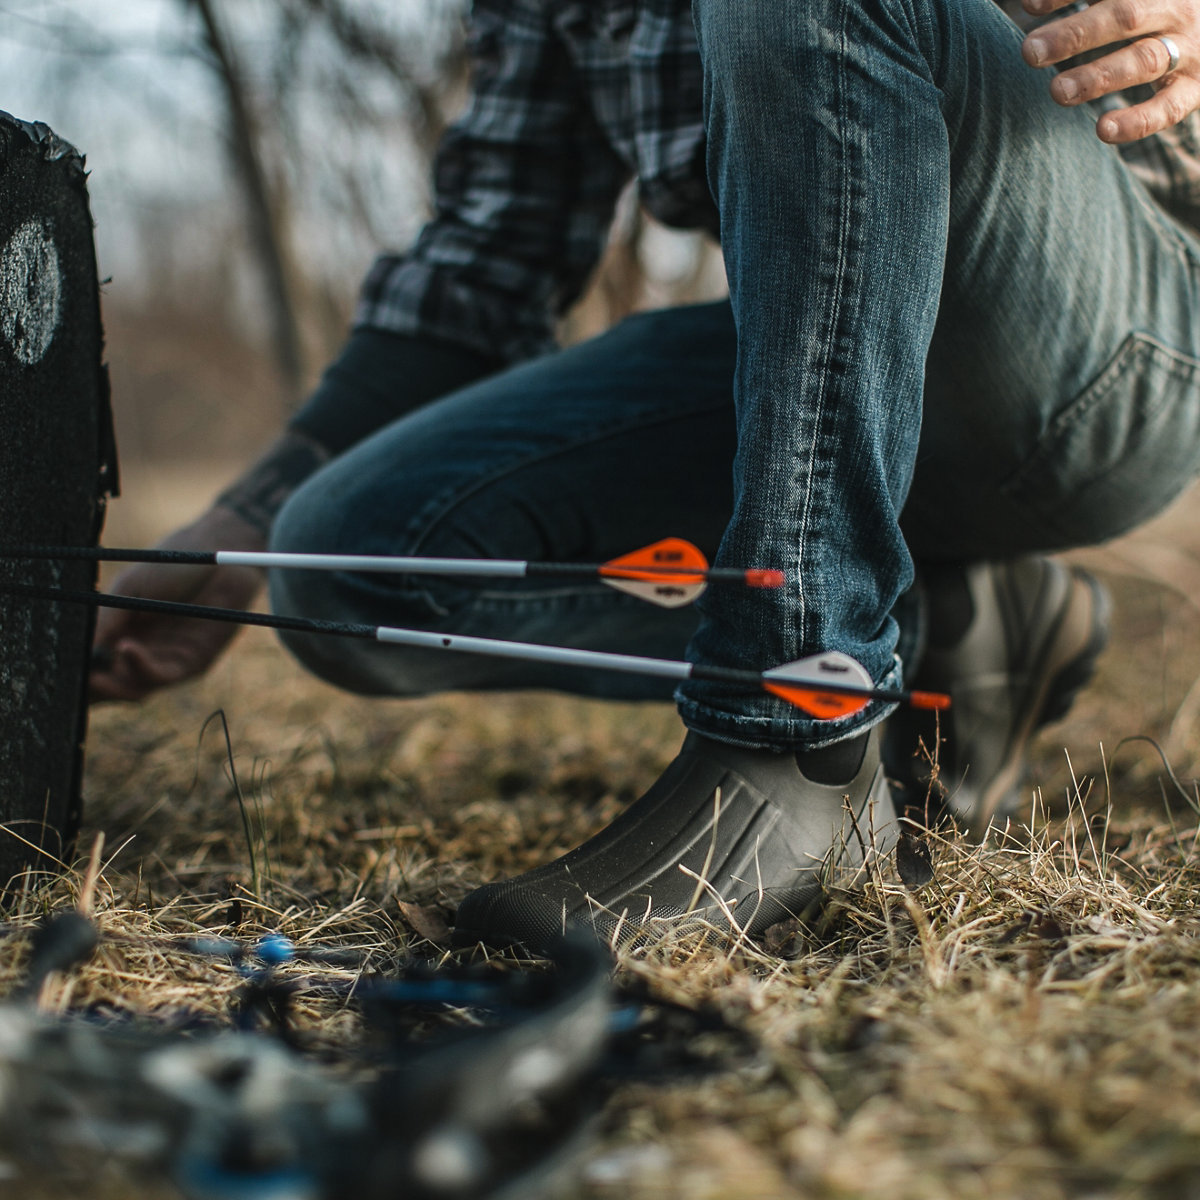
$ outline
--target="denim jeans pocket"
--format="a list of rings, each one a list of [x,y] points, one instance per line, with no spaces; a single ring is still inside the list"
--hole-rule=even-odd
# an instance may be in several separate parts
[[[1179,495],[1200,470],[1200,360],[1181,353],[1144,334],[1130,333],[1113,357],[1091,384],[1052,419],[1029,458],[1000,486],[1003,493],[1062,546],[1100,541],[1120,534],[1149,519]]]

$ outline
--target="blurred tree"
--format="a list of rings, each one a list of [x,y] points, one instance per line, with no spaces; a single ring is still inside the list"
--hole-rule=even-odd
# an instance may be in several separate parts
[[[292,405],[342,339],[356,287],[376,250],[407,246],[428,213],[428,159],[444,125],[465,95],[461,27],[466,0],[127,0],[121,5],[96,5],[93,0],[0,0],[0,108],[49,123],[88,153],[102,267],[117,280],[107,297],[111,328],[152,327],[154,340],[140,339],[137,356],[160,364],[144,375],[145,403],[122,388],[117,405],[138,407],[138,420],[124,421],[150,450],[159,429],[193,452],[196,421],[177,414],[179,376],[210,376],[218,324],[225,322],[231,341],[258,343],[268,352],[276,382],[263,389],[261,372],[254,371],[255,394],[275,410]],[[180,328],[167,353],[161,337],[173,320]]]
[[[88,154],[102,272],[115,278],[105,297],[119,430],[125,454],[162,460],[202,456],[234,467],[262,441],[341,343],[359,282],[377,250],[407,247],[429,214],[429,161],[439,136],[467,96],[461,29],[466,0],[125,0],[119,5],[97,5],[94,0],[0,0],[0,106],[51,124]],[[594,285],[561,327],[567,341],[594,334],[633,309],[708,298],[722,289],[719,253],[700,236],[669,233],[644,217],[631,190],[624,199]]]
[[[304,188],[300,175],[325,157],[313,147],[339,140],[346,129],[377,131],[399,106],[405,113],[419,161],[425,164],[445,122],[448,99],[461,85],[462,59],[455,6],[443,0],[424,0],[420,37],[380,17],[381,10],[340,0],[269,0],[240,36],[253,46],[258,69],[253,79],[245,68],[238,34],[224,16],[234,9],[215,0],[180,0],[201,19],[200,53],[217,81],[224,106],[224,134],[230,162],[246,202],[248,240],[261,277],[271,343],[287,406],[296,404],[329,346],[329,318],[336,313],[339,337],[345,310],[296,262],[293,196]],[[356,171],[347,171],[330,190],[343,193],[334,218],[362,220],[367,208]],[[315,98],[327,122],[314,143],[306,127]],[[390,85],[391,99],[381,110],[369,72]]]
[[[262,136],[252,106],[237,53],[228,40],[213,0],[182,0],[197,11],[203,24],[205,46],[226,103],[226,130],[233,166],[244,193],[248,218],[249,241],[262,276],[272,343],[287,406],[292,408],[302,397],[306,379],[302,342],[293,294],[297,275],[292,263],[285,195],[268,180],[261,157]]]

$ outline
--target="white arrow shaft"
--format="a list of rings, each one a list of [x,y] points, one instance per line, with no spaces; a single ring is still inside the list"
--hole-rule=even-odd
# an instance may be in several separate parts
[[[692,664],[686,662],[499,640],[470,636],[456,636],[408,629],[381,627],[376,630],[376,639],[384,643],[443,650],[454,650],[522,660],[646,675],[682,680],[692,675]]]
[[[411,557],[383,557],[364,555],[309,554],[266,552],[219,551],[214,556],[218,565],[289,569],[293,568],[333,571],[452,575],[470,575],[478,577],[520,578],[526,576],[528,565],[525,561]]]

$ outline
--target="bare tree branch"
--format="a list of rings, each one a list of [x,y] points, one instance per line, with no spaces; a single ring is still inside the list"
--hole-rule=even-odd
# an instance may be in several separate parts
[[[260,153],[261,137],[235,52],[225,33],[212,0],[183,0],[201,16],[206,41],[223,94],[228,114],[227,131],[235,169],[247,202],[252,250],[257,255],[264,283],[273,346],[288,405],[293,406],[300,398],[306,382],[304,352],[294,298],[294,280],[283,198],[271,190]]]
[[[422,79],[406,59],[393,37],[357,17],[342,0],[283,0],[284,5],[310,19],[314,17],[321,19],[349,57],[378,66],[396,83],[418,113],[417,132],[425,153],[430,152],[440,137],[445,123],[442,105],[446,92],[460,81],[465,62],[459,40],[450,39],[436,48],[437,56],[426,79]]]

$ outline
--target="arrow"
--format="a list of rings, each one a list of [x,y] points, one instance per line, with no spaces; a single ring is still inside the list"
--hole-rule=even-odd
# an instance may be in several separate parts
[[[871,699],[904,704],[937,711],[949,707],[951,698],[943,694],[876,687],[860,663],[841,652],[828,652],[760,672],[663,659],[373,625],[327,621],[83,591],[3,583],[0,592],[40,599],[243,624],[297,632],[337,635],[420,648],[448,650],[560,665],[590,668],[680,680],[693,679],[762,688],[819,719],[835,719],[861,711]]]
[[[602,564],[542,563],[517,560],[502,560],[229,551],[199,551],[20,545],[0,547],[0,558],[130,562],[160,564],[217,565],[269,568],[503,578],[596,578],[609,586],[667,608],[681,607],[696,599],[710,582],[740,583],[753,588],[780,588],[786,583],[783,571],[771,569],[711,568],[701,550],[682,538],[668,538]]]

